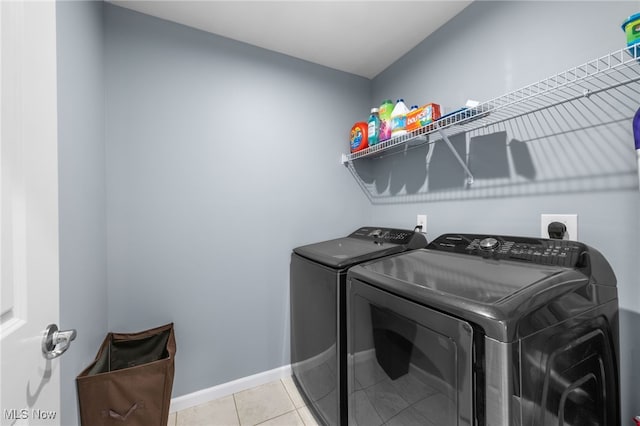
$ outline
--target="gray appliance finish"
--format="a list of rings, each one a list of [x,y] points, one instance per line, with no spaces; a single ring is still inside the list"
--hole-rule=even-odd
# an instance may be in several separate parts
[[[346,276],[348,268],[356,264],[413,249],[426,247],[427,241],[422,233],[407,230],[375,227],[362,227],[345,237],[294,248],[291,256],[290,273],[291,345],[291,361],[294,381],[317,419],[325,425],[347,425],[346,390],[346,346],[345,311]]]
[[[425,425],[429,426],[482,425],[500,426],[581,425],[619,426],[620,420],[618,300],[615,276],[609,264],[597,250],[579,242],[489,235],[445,234],[432,241],[427,248],[397,255],[355,266],[349,270],[347,279],[348,417],[349,425]]]

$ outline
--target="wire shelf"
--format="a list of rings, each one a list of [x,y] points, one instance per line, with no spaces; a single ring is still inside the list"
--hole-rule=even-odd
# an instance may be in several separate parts
[[[399,147],[415,141],[426,142],[430,134],[438,133],[446,142],[448,136],[458,132],[469,131],[500,123],[579,99],[586,98],[599,93],[640,81],[640,43],[627,48],[616,51],[511,92],[487,101],[475,107],[458,111],[414,131],[388,140],[354,153],[342,155],[342,162],[346,165],[354,160],[379,156],[393,148]],[[469,172],[468,184],[473,182],[473,177]]]

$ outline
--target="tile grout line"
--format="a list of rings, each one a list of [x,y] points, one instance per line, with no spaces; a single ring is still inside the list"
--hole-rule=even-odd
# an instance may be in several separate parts
[[[297,413],[297,409],[294,408],[294,410],[288,411],[286,412],[269,419],[263,421],[252,426],[258,426],[270,421],[284,416],[293,412],[296,412],[299,418],[300,417],[298,413]],[[304,420],[303,423],[304,425]]]
[[[305,421],[305,420],[301,414],[300,413],[299,409],[297,408],[296,407],[296,411],[299,417],[303,424],[304,425],[306,426],[308,424]]]
[[[303,423],[304,425],[304,420],[303,420],[298,412],[298,408],[297,408],[294,400],[293,399],[282,378],[278,380],[283,388],[284,388],[285,392],[289,398],[290,401],[292,406],[293,406],[293,410],[287,412],[282,414],[283,415],[288,414],[292,412],[295,412],[298,417]],[[278,416],[274,418],[281,417],[279,416]]]
[[[302,421],[303,425],[307,425],[306,424],[299,411],[299,409],[296,405],[287,387],[284,382],[284,379],[281,378],[280,381],[290,399],[291,402],[294,408],[294,410],[300,420]]]
[[[279,379],[279,380],[281,384],[284,388],[286,393],[295,409],[297,409],[297,408],[295,404],[295,400],[294,402],[293,399],[283,380],[284,379]]]
[[[277,382],[279,382],[282,387],[285,391],[285,393],[289,399],[293,408],[293,409],[270,418],[264,420],[258,423],[246,426],[257,426],[264,423],[290,413],[297,410],[293,401],[282,380],[278,378]],[[239,413],[237,405],[236,396],[239,393],[234,393],[233,396],[234,400],[234,404],[236,408],[236,415],[238,419],[239,426],[244,426],[241,422],[239,417]],[[254,389],[265,385],[254,386],[254,387],[246,390]],[[276,380],[273,381],[268,383],[275,383]]]
[[[242,426],[239,415],[239,413],[236,398],[236,394],[238,393],[233,393],[232,396],[234,404],[236,416],[238,423],[239,426]]]
[[[281,382],[284,387],[286,392],[290,399],[294,407],[294,410],[304,425],[306,425],[306,423],[299,410],[303,408],[307,408],[306,402],[302,407],[297,407],[287,387],[284,382],[284,379],[280,379]],[[295,387],[295,382],[294,385]]]

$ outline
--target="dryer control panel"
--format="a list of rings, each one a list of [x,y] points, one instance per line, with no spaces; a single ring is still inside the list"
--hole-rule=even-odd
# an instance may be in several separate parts
[[[378,244],[387,243],[402,245],[409,245],[409,248],[422,248],[426,247],[427,243],[426,239],[422,233],[407,230],[390,228],[374,227],[361,227],[348,236],[351,238],[355,238],[368,240]]]
[[[581,255],[586,249],[585,245],[578,242],[565,240],[543,239],[509,236],[496,236],[476,234],[444,234],[431,242],[427,247],[429,249],[475,255],[490,258],[522,261],[540,264],[573,267],[577,266]]]

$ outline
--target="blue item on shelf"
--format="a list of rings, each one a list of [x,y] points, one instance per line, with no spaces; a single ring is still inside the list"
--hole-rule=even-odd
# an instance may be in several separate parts
[[[489,114],[489,112],[485,112],[477,108],[464,107],[448,113],[440,117],[437,121],[441,121],[448,118],[452,117],[456,115],[460,115],[453,123],[464,120],[469,118],[474,117],[474,119],[478,119],[483,117]]]
[[[446,118],[462,112],[469,109],[470,108],[464,107],[459,109],[458,109],[448,113],[441,116],[438,121],[442,120]],[[465,114],[463,118],[466,118],[470,115]]]
[[[638,168],[639,180],[640,178],[640,107],[636,113],[633,120],[633,127],[635,146],[638,162]]]
[[[635,148],[636,150],[640,150],[640,108],[639,108],[636,113],[633,120],[633,128],[634,134]]]

